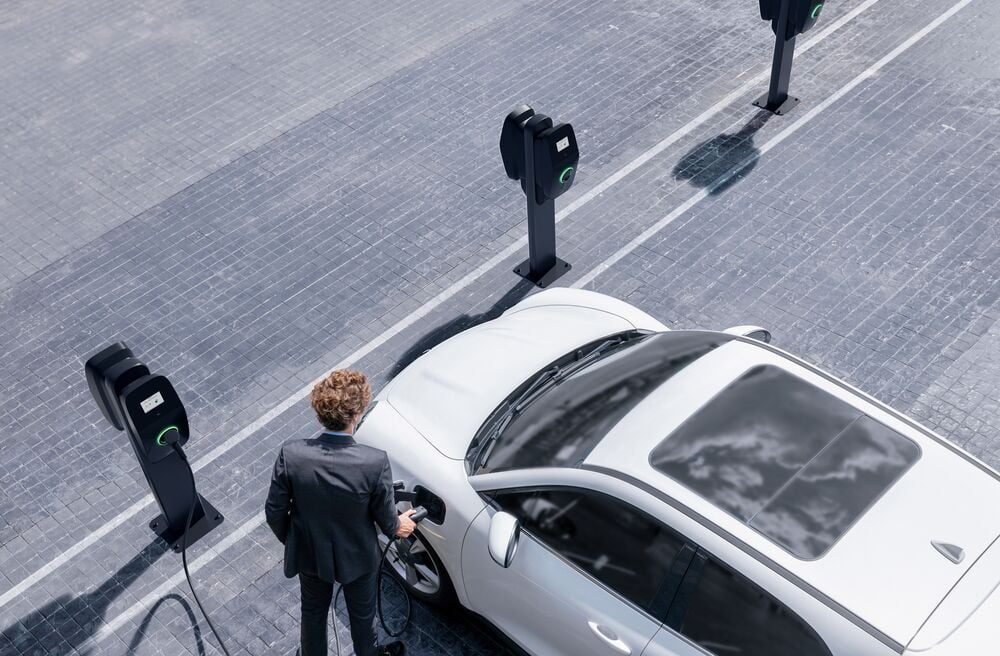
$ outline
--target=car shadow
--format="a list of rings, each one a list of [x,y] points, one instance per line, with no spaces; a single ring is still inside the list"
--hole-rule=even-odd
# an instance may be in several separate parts
[[[389,380],[393,378],[421,355],[435,346],[465,330],[474,326],[497,318],[505,311],[527,296],[535,286],[527,280],[521,280],[494,303],[492,307],[480,314],[464,314],[436,327],[423,335],[398,358],[387,375]]]
[[[169,545],[157,537],[93,591],[75,596],[65,594],[51,601],[3,629],[0,645],[11,645],[14,654],[44,654],[48,656],[76,656],[102,653],[101,649],[91,642],[103,624],[105,614],[113,602],[141,576],[146,570],[169,550]],[[199,656],[205,656],[204,646],[195,616],[187,602],[176,594],[169,594],[162,598],[150,609],[130,643],[127,653],[131,655],[142,641],[156,611],[166,601],[175,600],[184,608],[194,628],[194,637]]]
[[[760,111],[741,129],[735,133],[724,133],[699,144],[681,158],[672,171],[674,180],[685,180],[695,187],[707,188],[710,195],[716,195],[724,192],[744,178],[755,168],[760,158],[760,151],[754,143],[754,137],[772,116],[770,112]]]

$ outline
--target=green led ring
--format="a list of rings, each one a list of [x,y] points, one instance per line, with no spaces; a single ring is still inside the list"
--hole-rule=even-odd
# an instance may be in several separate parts
[[[168,431],[173,430],[177,431],[179,434],[179,428],[174,425],[169,425],[164,428],[160,431],[156,437],[156,443],[160,446],[166,446],[166,442],[163,441],[163,437]]]
[[[822,2],[821,4],[816,5],[813,9],[810,16],[812,19],[816,19],[818,16],[823,6]]]
[[[571,166],[567,166],[562,172],[559,177],[559,182],[564,185],[572,174],[575,169]]]

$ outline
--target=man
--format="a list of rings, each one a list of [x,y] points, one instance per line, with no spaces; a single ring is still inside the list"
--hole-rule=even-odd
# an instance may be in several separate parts
[[[284,442],[276,460],[265,510],[266,519],[273,532],[284,545],[284,572],[287,577],[299,576],[301,595],[301,656],[328,656],[327,623],[335,582],[341,585],[349,614],[351,634],[357,656],[401,656],[406,650],[400,640],[380,647],[377,643],[375,624],[379,550],[375,525],[387,536],[408,537],[416,527],[408,511],[401,516],[396,514],[390,465],[385,451],[355,443],[352,434],[371,397],[370,385],[362,373],[339,369],[315,386],[311,395],[312,406],[325,431],[314,438]]]

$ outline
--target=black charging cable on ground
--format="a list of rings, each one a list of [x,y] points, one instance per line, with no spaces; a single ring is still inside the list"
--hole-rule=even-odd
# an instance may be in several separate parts
[[[192,582],[188,568],[186,553],[188,532],[191,526],[195,507],[198,496],[193,471],[187,458],[179,443],[175,441],[171,443],[174,450],[185,464],[189,473],[191,485],[192,501],[187,517],[184,533],[181,539],[181,550],[183,570],[193,597],[198,607],[225,655],[231,656],[223,641],[199,599]]]
[[[395,631],[391,630],[385,620],[382,604],[382,584],[388,559],[389,551],[400,538],[391,537],[382,551],[379,563],[379,569],[376,581],[377,590],[376,599],[377,615],[382,628],[389,637],[396,638],[402,635],[409,626],[412,616],[412,603],[409,593],[403,585],[399,584],[406,602],[406,611],[404,620],[400,628]],[[334,631],[338,656],[340,656],[341,652],[336,614],[337,601],[341,595],[343,587],[339,585],[333,601]],[[429,513],[423,506],[417,506],[409,517],[415,524],[419,524]]]

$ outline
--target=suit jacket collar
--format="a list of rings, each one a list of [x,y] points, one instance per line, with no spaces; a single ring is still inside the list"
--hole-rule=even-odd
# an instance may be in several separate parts
[[[331,431],[325,431],[317,438],[329,444],[340,446],[348,446],[356,444],[356,443],[352,435],[344,433]]]

